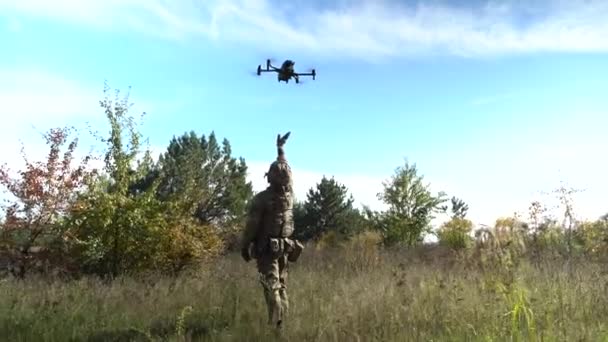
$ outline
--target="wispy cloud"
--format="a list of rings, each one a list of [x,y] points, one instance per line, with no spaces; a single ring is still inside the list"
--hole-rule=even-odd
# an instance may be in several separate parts
[[[189,0],[177,1],[149,0],[93,0],[89,1],[59,0],[50,1],[34,0],[9,1],[0,0],[0,9],[5,15],[22,14],[59,20],[110,30],[128,29],[170,39],[195,39],[199,37],[243,43],[263,44],[267,49],[296,51],[326,56],[352,56],[371,59],[381,57],[408,56],[432,53],[445,53],[463,56],[483,56],[508,53],[553,52],[608,52],[608,1],[573,1],[501,2],[497,1],[477,2],[476,6],[455,6],[447,2],[419,2],[413,6],[390,0],[364,0],[343,2],[314,6],[307,2],[284,3],[267,0],[221,0],[199,1]]]
[[[81,124],[92,118],[95,113],[99,113],[98,97],[93,89],[89,89],[80,83],[37,68],[23,68],[19,69],[0,69],[0,100],[3,123],[0,127],[0,142],[3,147],[2,157],[0,163],[5,163],[14,169],[18,169],[24,164],[20,149],[24,147],[29,160],[43,160],[48,151],[41,134],[53,127],[68,125],[77,122]]]
[[[17,68],[0,68],[0,99],[3,124],[0,130],[5,136],[24,128],[29,129],[33,126],[48,127],[55,127],[59,121],[62,125],[76,122],[82,123],[96,119],[105,120],[104,111],[100,107],[99,102],[103,96],[103,78],[94,82],[90,81],[84,82],[76,78],[48,71],[47,69],[33,66],[22,65]],[[144,111],[149,112],[163,105],[163,101],[153,101],[141,100],[137,94],[130,94],[129,99],[136,104],[131,109],[133,116]],[[121,96],[126,95],[128,90],[127,85],[115,85],[110,83],[111,88],[118,87],[121,91]],[[111,97],[116,94],[112,90]]]
[[[3,147],[0,163],[6,163],[12,170],[18,170],[24,163],[21,153],[22,146],[29,160],[44,160],[49,152],[42,135],[52,128],[71,126],[78,128],[79,147],[75,154],[79,159],[90,152],[94,145],[98,145],[89,134],[88,125],[95,131],[104,134],[106,119],[99,103],[103,96],[103,79],[93,85],[35,67],[22,66],[18,68],[0,68],[0,96],[2,123],[0,127],[0,143]],[[132,114],[141,113],[141,108],[152,109],[150,102],[135,100],[136,104],[132,108]],[[121,89],[123,94],[127,89]],[[96,146],[94,151],[99,152]],[[96,167],[101,166],[97,162]]]
[[[43,70],[31,68],[23,68],[21,69],[0,69],[0,103],[2,103],[3,128],[12,127],[11,132],[17,126],[23,127],[24,125],[54,123],[58,119],[64,119],[78,117],[84,117],[98,112],[101,89],[88,89],[78,82]]]

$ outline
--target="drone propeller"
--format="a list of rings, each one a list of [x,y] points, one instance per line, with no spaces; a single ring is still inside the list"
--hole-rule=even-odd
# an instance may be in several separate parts
[[[265,66],[266,68],[270,68],[272,66],[277,67],[276,59],[274,58],[267,58],[266,61]]]

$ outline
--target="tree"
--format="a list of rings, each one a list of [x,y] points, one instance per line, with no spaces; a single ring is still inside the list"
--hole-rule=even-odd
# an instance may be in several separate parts
[[[21,257],[26,257],[33,246],[38,245],[46,247],[56,244],[62,245],[72,238],[70,232],[62,229],[62,221],[67,215],[79,191],[83,189],[85,179],[94,173],[86,168],[91,156],[84,157],[78,165],[74,165],[75,160],[74,153],[77,147],[78,138],[71,139],[62,156],[60,151],[68,142],[72,129],[66,128],[56,128],[48,131],[44,136],[47,144],[51,148],[45,162],[30,162],[22,149],[22,155],[25,162],[25,170],[20,171],[18,177],[11,176],[11,171],[6,165],[0,166],[0,185],[7,189],[13,199],[6,200],[2,208],[5,213],[5,218],[0,227],[4,248],[19,250]],[[22,277],[25,271],[25,265],[21,266]]]
[[[303,201],[295,200],[293,204],[293,212],[294,230],[294,234],[293,232],[294,237],[303,241],[307,239],[308,232],[307,231],[307,217],[306,212],[305,205]]]
[[[585,221],[579,223],[579,227],[575,233],[576,241],[582,247],[583,251],[589,255],[605,255],[608,250],[608,220],[599,219],[594,221]]]
[[[108,145],[104,158],[104,173],[101,177],[91,180],[88,191],[82,195],[73,210],[69,224],[77,233],[80,244],[74,248],[74,253],[78,255],[83,270],[101,274],[115,276],[123,271],[134,268],[144,260],[150,260],[149,254],[153,249],[151,240],[159,238],[151,226],[162,227],[162,213],[158,203],[153,202],[149,192],[131,193],[131,185],[142,177],[148,166],[147,158],[134,169],[140,150],[141,135],[136,129],[135,123],[129,112],[128,94],[121,100],[117,89],[114,101],[108,94],[109,88],[106,83],[104,87],[105,98],[99,102],[110,125],[109,137],[101,139]]]
[[[436,234],[440,243],[454,249],[459,249],[468,247],[472,241],[472,237],[469,235],[473,227],[473,223],[465,218],[469,207],[462,199],[453,196],[450,198],[451,206],[451,219],[440,226]]]
[[[454,195],[451,199],[451,206],[452,218],[458,218],[463,219],[465,218],[469,208],[467,204],[461,199],[457,198]]]
[[[454,249],[468,248],[473,241],[473,239],[470,235],[474,224],[469,220],[462,217],[455,216],[448,221],[442,224],[437,233],[439,243]]]
[[[105,174],[89,183],[87,192],[81,195],[73,210],[68,225],[76,232],[80,242],[74,249],[84,271],[112,277],[125,272],[135,272],[152,269],[157,270],[179,271],[186,265],[211,255],[218,254],[222,244],[216,232],[208,227],[194,222],[191,215],[184,215],[179,210],[181,203],[169,201],[160,201],[157,196],[160,179],[153,179],[146,186],[139,189],[134,186],[152,172],[153,164],[149,151],[146,151],[142,159],[138,159],[141,153],[140,143],[141,135],[137,130],[133,119],[129,114],[128,94],[121,100],[117,90],[115,101],[107,96],[100,103],[110,124],[109,138],[102,139],[108,145],[105,157]],[[108,91],[107,85],[103,93]]]
[[[576,220],[574,216],[573,195],[576,193],[581,192],[581,190],[572,188],[568,188],[562,183],[558,188],[553,191],[557,196],[562,205],[563,205],[564,213],[562,226],[566,229],[567,249],[568,253],[571,253],[572,249],[572,235],[576,224]]]
[[[422,184],[423,177],[418,175],[416,164],[410,164],[406,161],[405,165],[397,168],[395,173],[389,181],[383,182],[384,190],[378,194],[379,199],[383,200],[389,207],[386,212],[373,215],[378,227],[383,231],[387,244],[400,243],[412,245],[422,242],[425,235],[430,232],[430,222],[434,218],[433,214],[437,212],[444,212],[448,209],[442,205],[446,200],[444,192],[440,192],[434,197],[428,189],[429,185]]]
[[[248,202],[252,196],[252,184],[246,180],[247,166],[242,158],[237,159],[231,156],[231,147],[229,141],[225,138],[220,146],[213,131],[208,138],[203,135],[199,138],[194,131],[177,138],[173,138],[167,148],[166,152],[161,155],[152,176],[144,180],[144,184],[148,184],[155,178],[159,180],[158,195],[161,200],[179,203],[181,210],[191,213],[203,224],[224,224],[241,219],[244,214]]]
[[[343,185],[337,182],[333,177],[329,179],[324,176],[315,188],[308,189],[307,200],[300,207],[296,206],[295,208],[298,220],[302,224],[298,224],[297,237],[303,240],[316,239],[320,238],[324,234],[330,232],[347,237],[356,232],[361,226],[361,216],[357,210],[353,208],[354,198],[348,195],[348,189]]]

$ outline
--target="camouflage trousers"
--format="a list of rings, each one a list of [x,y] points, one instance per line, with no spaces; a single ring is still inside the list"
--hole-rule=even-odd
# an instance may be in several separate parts
[[[266,253],[257,258],[257,268],[259,273],[260,281],[262,285],[265,299],[268,311],[268,323],[279,326],[283,321],[289,309],[289,303],[286,288],[286,284],[288,272],[288,263],[287,256],[273,257],[270,253]]]

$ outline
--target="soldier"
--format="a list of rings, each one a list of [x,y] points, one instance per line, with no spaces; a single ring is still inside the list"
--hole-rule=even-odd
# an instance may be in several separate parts
[[[288,269],[288,262],[296,262],[304,246],[298,241],[290,238],[294,229],[292,212],[293,202],[292,173],[285,157],[283,147],[290,133],[289,132],[284,136],[277,135],[277,144],[278,156],[276,161],[271,164],[266,176],[269,186],[253,198],[249,211],[246,225],[243,235],[241,254],[244,260],[248,263],[253,257],[257,262],[257,266],[268,310],[268,323],[280,327],[289,306],[286,290],[286,284]]]

